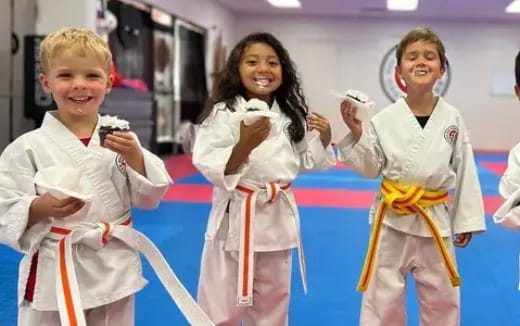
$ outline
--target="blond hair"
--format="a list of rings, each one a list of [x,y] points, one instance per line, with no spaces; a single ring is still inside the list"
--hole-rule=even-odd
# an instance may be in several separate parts
[[[428,28],[423,27],[419,27],[413,29],[406,34],[403,38],[398,45],[396,52],[397,65],[400,65],[402,57],[407,46],[414,42],[421,41],[431,42],[436,46],[440,61],[442,67],[445,67],[447,61],[445,52],[445,48],[442,42],[437,34],[432,30]]]
[[[110,69],[110,66],[112,62],[112,56],[107,43],[96,33],[88,29],[84,28],[67,27],[58,30],[47,35],[41,43],[39,53],[42,73],[47,73],[51,67],[52,60],[56,55],[64,50],[72,50],[76,55],[83,56],[91,55],[95,56],[101,60],[107,73]]]

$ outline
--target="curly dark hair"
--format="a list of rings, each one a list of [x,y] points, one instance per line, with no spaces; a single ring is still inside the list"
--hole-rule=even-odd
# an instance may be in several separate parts
[[[301,141],[305,135],[306,127],[306,118],[308,111],[308,107],[296,71],[295,65],[291,60],[287,50],[283,46],[280,41],[271,34],[262,32],[259,32],[250,34],[245,37],[234,47],[229,56],[224,69],[218,78],[218,83],[206,104],[204,110],[199,118],[200,122],[204,121],[210,114],[215,104],[222,102],[226,103],[227,109],[234,111],[233,106],[235,103],[237,95],[241,95],[246,98],[246,91],[241,81],[240,77],[239,68],[243,53],[248,46],[257,43],[263,43],[273,48],[279,58],[282,70],[282,82],[280,86],[273,94],[273,95],[280,107],[281,111],[291,119],[291,123],[289,127],[289,132],[292,141],[297,142]]]

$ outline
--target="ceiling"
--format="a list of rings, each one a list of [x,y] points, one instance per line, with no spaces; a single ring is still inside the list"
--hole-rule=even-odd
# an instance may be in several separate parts
[[[410,19],[452,20],[469,21],[515,21],[520,22],[520,14],[506,14],[505,9],[511,0],[420,0],[418,10],[414,12],[387,12],[385,0],[300,0],[302,7],[297,9],[284,9],[272,7],[266,0],[214,0],[237,14],[293,15],[298,16],[332,16],[365,18],[363,17]]]

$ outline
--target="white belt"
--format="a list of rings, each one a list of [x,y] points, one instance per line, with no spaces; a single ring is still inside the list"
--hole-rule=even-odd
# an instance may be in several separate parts
[[[254,259],[254,252],[253,248],[254,244],[254,222],[256,201],[259,193],[266,192],[268,200],[265,203],[270,203],[282,194],[289,203],[285,190],[290,189],[291,183],[281,186],[277,183],[271,182],[264,188],[257,189],[247,186],[239,185],[235,188],[247,195],[242,202],[241,212],[240,227],[239,259],[238,272],[237,299],[237,306],[253,306],[253,300]],[[303,249],[300,233],[300,226],[297,217],[297,212],[292,212],[296,220],[298,244],[298,249],[300,272],[303,287],[305,294],[307,291],[305,264]],[[291,203],[290,208],[294,207]]]
[[[46,237],[58,240],[56,266],[56,287],[59,312],[62,325],[73,326],[86,326],[77,280],[72,257],[72,245],[80,243],[96,250],[101,248],[113,237],[122,241],[130,247],[145,256],[160,280],[185,317],[191,325],[213,326],[214,324],[196,303],[177,277],[153,242],[144,235],[131,227],[131,220],[130,216],[125,216],[112,223],[93,223],[83,222],[71,229],[54,225]]]

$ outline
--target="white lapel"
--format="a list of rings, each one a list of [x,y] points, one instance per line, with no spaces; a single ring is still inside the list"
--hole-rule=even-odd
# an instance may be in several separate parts
[[[118,208],[120,205],[118,196],[114,196],[116,189],[109,173],[110,169],[106,165],[107,155],[113,157],[115,163],[116,154],[107,153],[109,150],[100,146],[98,132],[101,120],[98,116],[98,121],[90,142],[88,148],[67,128],[55,117],[56,111],[46,113],[42,125],[42,129],[52,141],[53,141],[69,155],[71,161],[76,163],[89,179],[103,203],[105,207],[106,218],[117,219],[119,213]]]
[[[399,98],[391,107],[381,119],[378,119],[380,124],[389,124],[390,120],[391,129],[389,135],[380,135],[384,138],[387,137],[390,139],[379,139],[383,143],[387,143],[390,150],[390,154],[393,155],[392,160],[399,160],[394,162],[398,167],[400,179],[403,182],[408,176],[411,168],[417,159],[417,154],[423,145],[425,137],[424,133],[415,116],[409,107],[404,98]],[[380,130],[387,130],[388,127],[381,126]]]
[[[432,149],[438,146],[440,124],[442,124],[444,106],[442,99],[439,98],[423,130],[412,112],[407,105],[406,107],[410,114],[410,116],[415,120],[415,124],[419,130],[419,140],[413,147],[413,154],[407,162],[407,179],[415,180],[417,176],[424,173],[425,166],[431,163],[432,157],[430,153]],[[405,104],[407,103],[403,100]],[[437,157],[432,158],[436,159]]]

